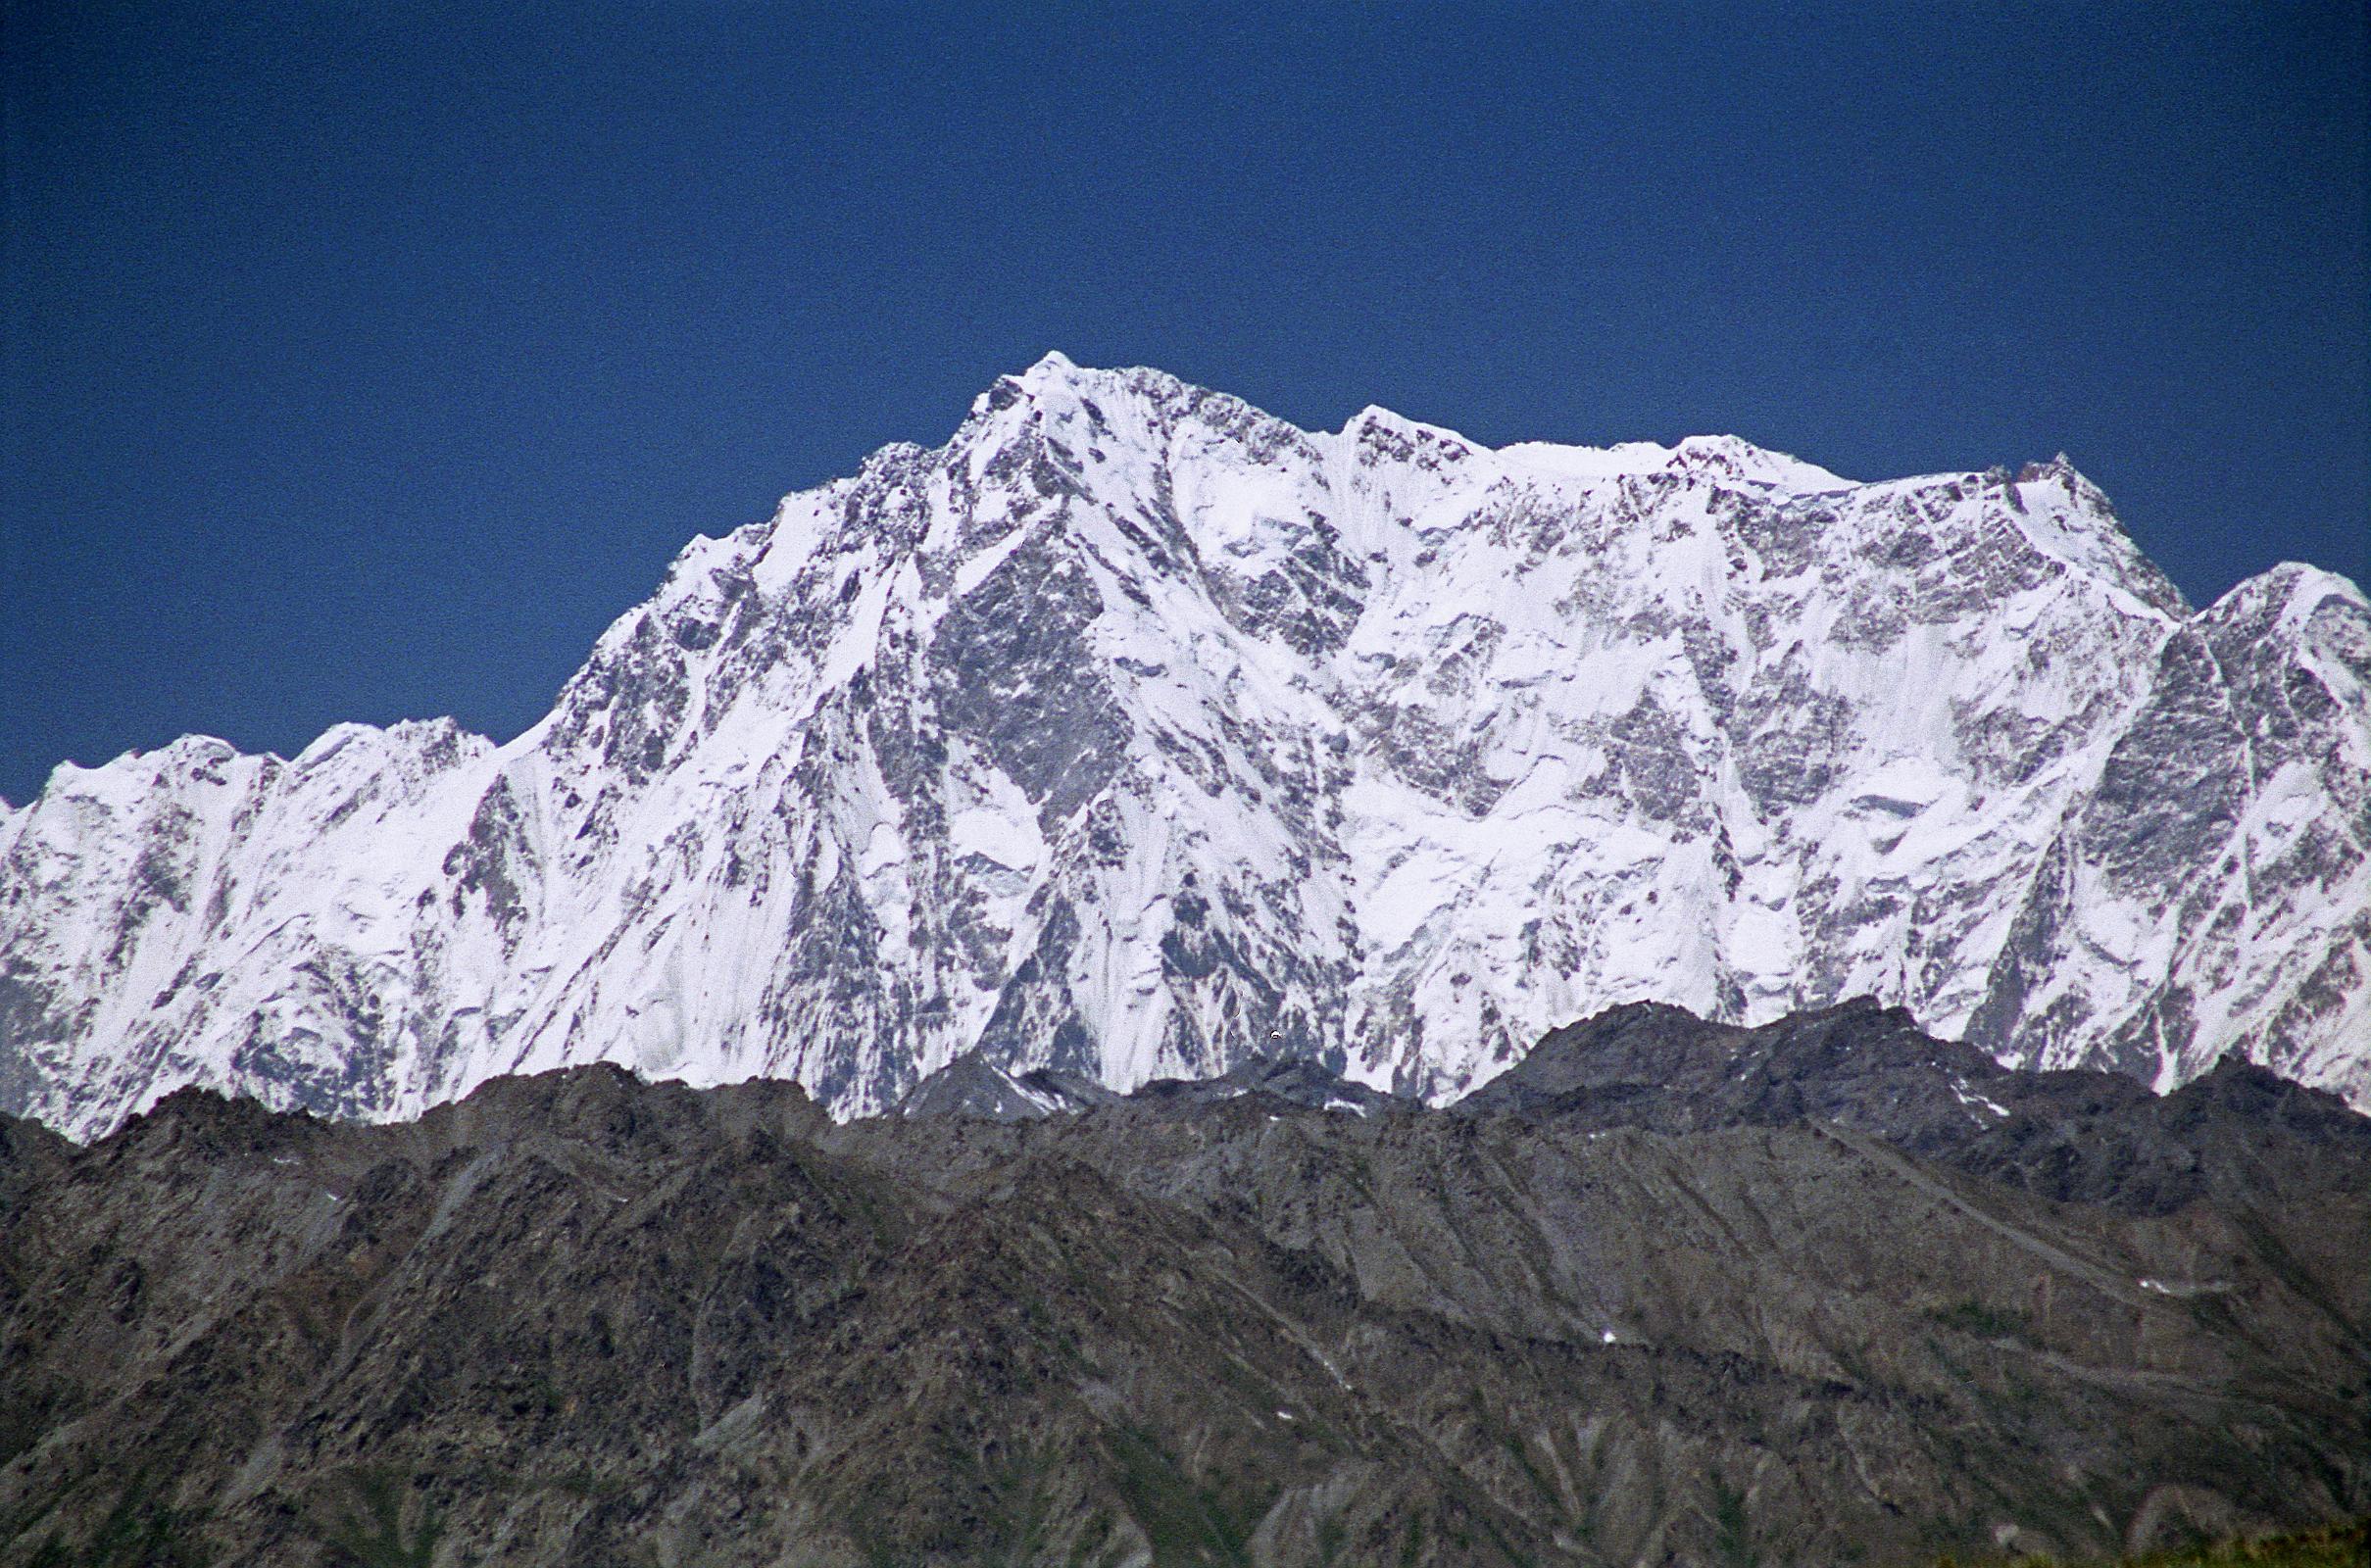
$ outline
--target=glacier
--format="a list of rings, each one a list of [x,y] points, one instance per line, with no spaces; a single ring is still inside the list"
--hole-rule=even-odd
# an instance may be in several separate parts
[[[839,1116],[876,1112],[965,1053],[1013,1073],[1048,1068],[1121,1089],[1274,1057],[1314,1060],[1358,1083],[1441,1101],[1489,1080],[1550,1029],[1621,1002],[1659,1001],[1740,1024],[1869,994],[2016,1065],[2110,1067],[2170,1089],[2234,1052],[2371,1107],[2371,603],[2342,576],[2284,564],[2195,610],[2138,551],[2099,491],[2065,462],[1861,483],[1736,438],[1494,449],[1374,407],[1318,433],[1152,369],[1084,369],[1056,354],[981,395],[945,447],[891,446],[752,525],[687,546],[653,598],[613,624],[542,721],[505,745],[438,721],[335,728],[291,760],[193,737],[91,768],[62,765],[32,803],[0,810],[0,1107],[88,1139],[188,1083],[338,1117],[403,1118],[498,1075],[601,1060],[698,1084],[790,1077]]]

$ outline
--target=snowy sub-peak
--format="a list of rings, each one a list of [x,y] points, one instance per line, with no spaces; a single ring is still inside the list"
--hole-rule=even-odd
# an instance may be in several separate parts
[[[1677,472],[1695,474],[1791,497],[1851,490],[1854,483],[1820,467],[1786,455],[1761,449],[1736,436],[1693,436],[1667,447],[1652,442],[1631,442],[1601,449],[1537,442],[1518,443],[1500,449],[1498,455],[1515,468],[1532,467],[1552,475],[1589,480]]]
[[[1055,355],[983,392],[945,447],[891,446],[761,522],[686,547],[652,599],[612,625],[542,722],[500,747],[444,722],[338,729],[287,761],[198,739],[56,775],[36,802],[0,819],[0,1104],[88,1137],[187,1082],[344,1116],[405,1116],[496,1075],[603,1059],[698,1083],[789,1076],[840,1115],[882,1110],[966,1053],[1017,1085],[1038,1068],[1121,1090],[1274,1057],[1438,1102],[1489,1080],[1554,1026],[1634,1000],[1750,1024],[1865,993],[2009,1062],[2104,1065],[2170,1087],[2234,1052],[2371,1104],[2371,606],[2342,577],[2284,566],[2194,611],[2130,542],[2101,494],[2065,463],[1858,483],[1729,436],[1608,448],[1491,447],[1373,409],[1318,433],[1151,369],[1087,370]]]

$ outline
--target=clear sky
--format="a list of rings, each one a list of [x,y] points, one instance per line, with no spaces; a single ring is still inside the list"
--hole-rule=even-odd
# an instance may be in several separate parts
[[[5,465],[0,470],[0,796],[22,803],[61,759],[92,762],[194,730],[290,754],[329,723],[447,713],[504,739],[534,720],[608,620],[647,595],[687,537],[735,527],[890,440],[943,441],[977,391],[1056,347],[1084,364],[1153,364],[1321,428],[1372,402],[1489,440],[1610,441],[1726,430],[1864,478],[2071,455],[2195,602],[2285,558],[2365,576],[2371,527],[2365,7],[2342,3],[1583,5],[1398,11],[1358,6],[961,11],[709,3],[532,7],[10,0],[0,23]]]

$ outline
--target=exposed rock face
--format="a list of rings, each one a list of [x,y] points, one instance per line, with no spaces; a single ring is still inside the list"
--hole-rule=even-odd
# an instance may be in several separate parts
[[[2327,1093],[2306,1089],[2254,1065],[2228,1058],[2178,1093],[2160,1098],[2126,1076],[2102,1071],[2009,1069],[1965,1045],[1922,1034],[1904,1010],[1859,1000],[1751,1029],[1707,1023],[1668,1005],[1633,1004],[1549,1035],[1522,1062],[1454,1107],[1461,1115],[1525,1114],[1570,1129],[1633,1128],[1673,1134],[1739,1126],[1780,1127],[1807,1121],[1879,1138],[1909,1153],[2056,1201],[2099,1203],[2136,1214],[2171,1214],[2201,1199],[2234,1208],[2333,1189],[2371,1171],[2371,1122]]]
[[[1116,1101],[1121,1096],[1092,1079],[1042,1067],[1015,1075],[994,1064],[975,1050],[926,1077],[894,1107],[899,1116],[956,1116],[996,1121],[1037,1120],[1060,1112],[1080,1110]]]
[[[1599,450],[1525,445],[1496,451],[1376,410],[1317,435],[1151,370],[1084,371],[1055,357],[985,394],[944,449],[884,448],[853,478],[787,499],[772,519],[686,549],[654,600],[614,625],[542,724],[501,747],[439,723],[336,730],[290,761],[196,740],[56,777],[36,803],[0,817],[0,1104],[87,1137],[186,1082],[340,1116],[407,1116],[497,1074],[604,1059],[704,1082],[794,1078],[837,1115],[878,1110],[966,1052],[1013,1074],[1049,1067],[1120,1088],[1279,1054],[1436,1100],[1489,1079],[1545,1030],[1617,1002],[1654,999],[1746,1024],[1867,992],[2009,1062],[2108,1065],[2168,1088],[2234,1053],[2371,1104],[2371,606],[2343,578],[2285,566],[2194,612],[2129,544],[2100,494],[2064,464],[1860,485],[1727,437]]]
[[[2306,1525],[2371,1510],[2371,1121],[2254,1068],[2229,1066],[2162,1100],[2108,1073],[2012,1074],[1871,1004],[1740,1032],[1662,1007],[1627,1007],[1563,1033],[1457,1108],[1366,1100],[1306,1061],[1018,1121],[941,1108],[835,1126],[793,1085],[646,1086],[607,1065],[493,1083],[406,1126],[334,1125],[187,1090],[88,1150],[0,1118],[0,1564],[145,1531],[151,1562],[314,1565],[333,1534],[406,1546],[439,1516],[450,1560],[510,1564],[1889,1563],[2050,1550],[2106,1555],[2183,1534]]]

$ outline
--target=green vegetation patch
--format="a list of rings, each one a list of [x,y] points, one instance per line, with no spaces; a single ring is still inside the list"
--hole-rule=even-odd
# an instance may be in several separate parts
[[[346,1479],[352,1495],[338,1517],[316,1522],[330,1562],[357,1568],[430,1568],[444,1525],[434,1509],[424,1505],[416,1524],[408,1531],[404,1524],[403,1488],[391,1471],[372,1469],[355,1472]]]
[[[2078,1564],[2039,1555],[2018,1559],[2010,1568],[2371,1568],[2371,1519],[2272,1538],[2225,1542],[2142,1555]],[[1938,1568],[1951,1568],[1953,1558],[1940,1558]]]
[[[1113,1480],[1134,1519],[1149,1540],[1158,1568],[1194,1564],[1249,1565],[1248,1537],[1261,1510],[1232,1508],[1214,1493],[1195,1483],[1148,1433],[1132,1428],[1118,1428],[1108,1433],[1107,1445],[1115,1466]]]
[[[214,1552],[198,1532],[205,1516],[199,1511],[176,1509],[163,1502],[145,1476],[134,1477],[91,1536],[76,1549],[55,1533],[44,1540],[30,1558],[31,1568],[203,1568],[213,1560]]]
[[[1996,1308],[1973,1298],[1965,1298],[1930,1314],[1945,1326],[1987,1339],[2023,1337],[2028,1329],[2025,1315],[2017,1310]]]

